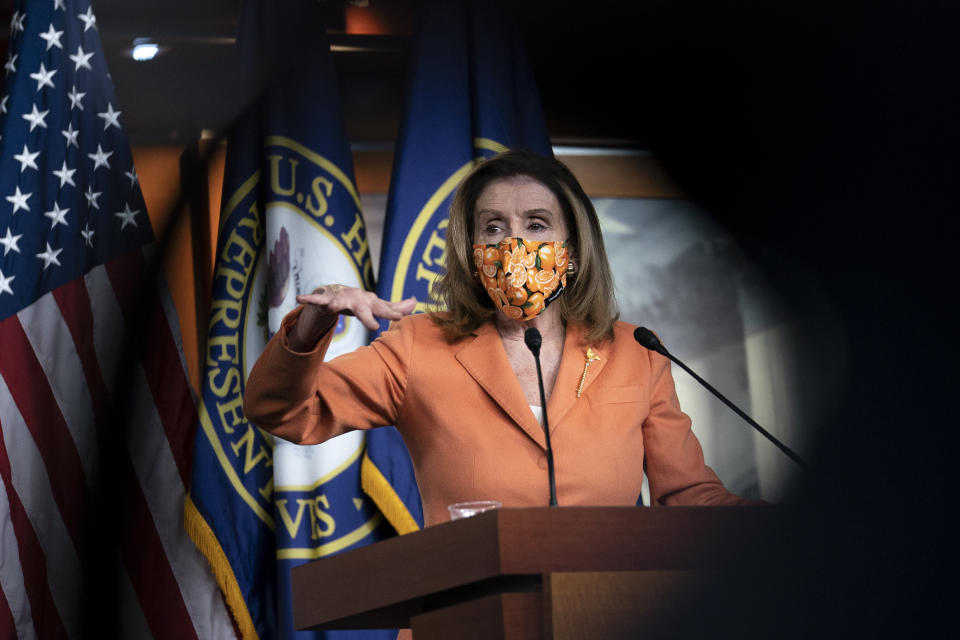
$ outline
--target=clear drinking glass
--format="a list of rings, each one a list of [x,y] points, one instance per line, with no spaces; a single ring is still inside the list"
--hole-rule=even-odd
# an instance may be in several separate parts
[[[451,520],[455,520],[473,516],[479,513],[502,507],[502,505],[499,501],[491,500],[485,500],[481,501],[474,501],[457,503],[449,505],[448,508],[451,516]]]

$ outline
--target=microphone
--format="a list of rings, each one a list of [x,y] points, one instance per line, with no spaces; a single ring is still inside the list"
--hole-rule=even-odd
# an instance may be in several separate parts
[[[550,438],[549,426],[541,366],[539,357],[542,340],[541,333],[535,328],[531,327],[525,330],[524,339],[525,343],[535,358],[541,404],[543,416],[543,423],[548,471],[550,498],[549,506],[558,506],[556,491],[556,485],[553,454]]]
[[[703,379],[668,351],[654,333],[644,327],[638,327],[634,333],[634,338],[639,344],[668,358],[682,368],[699,383],[713,394],[754,428],[769,440],[802,469],[807,472],[807,467],[800,457],[763,428]]]

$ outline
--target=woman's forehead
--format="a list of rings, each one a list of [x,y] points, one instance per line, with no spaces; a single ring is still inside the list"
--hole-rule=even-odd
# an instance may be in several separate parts
[[[480,193],[477,199],[476,208],[476,213],[503,213],[508,214],[539,210],[547,211],[557,214],[561,214],[561,207],[557,198],[549,188],[538,180],[528,176],[514,176],[503,178],[499,178],[489,183]]]

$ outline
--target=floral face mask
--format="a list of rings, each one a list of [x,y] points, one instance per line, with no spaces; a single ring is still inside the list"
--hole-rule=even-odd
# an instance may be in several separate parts
[[[566,275],[569,262],[569,254],[566,241],[539,241],[513,237],[505,238],[496,244],[473,244],[474,261],[480,280],[494,304],[504,315],[513,320],[526,321],[536,317],[563,292],[566,285]]]

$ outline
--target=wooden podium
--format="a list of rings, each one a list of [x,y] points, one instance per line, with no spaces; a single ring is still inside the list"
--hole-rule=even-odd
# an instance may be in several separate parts
[[[678,615],[688,595],[707,585],[738,558],[750,536],[770,527],[779,510],[769,507],[546,507],[538,508],[506,508],[447,523],[298,566],[292,572],[294,627],[300,629],[412,628],[415,640],[487,638],[519,639],[628,638],[669,635],[671,616]]]

